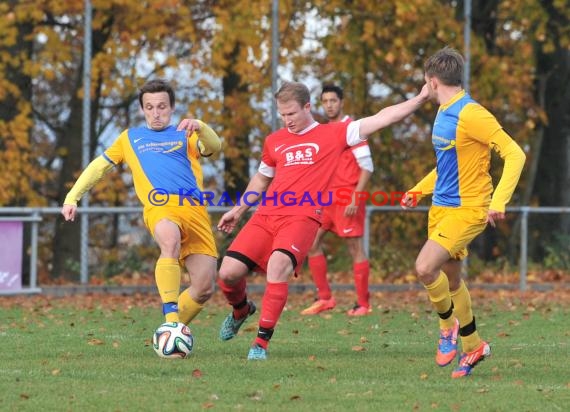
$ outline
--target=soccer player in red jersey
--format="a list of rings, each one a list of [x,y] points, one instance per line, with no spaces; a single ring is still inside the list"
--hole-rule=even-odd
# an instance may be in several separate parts
[[[328,203],[326,192],[340,156],[347,147],[359,144],[371,134],[401,120],[419,108],[428,98],[428,91],[425,85],[417,96],[399,104],[382,109],[375,115],[351,122],[334,122],[320,125],[312,117],[309,90],[303,83],[285,82],[275,94],[277,108],[285,127],[271,134],[265,139],[260,166],[257,173],[252,177],[242,198],[234,208],[223,215],[218,225],[219,230],[230,233],[256,198],[260,203],[255,213],[241,230],[228,249],[220,267],[218,284],[233,310],[222,323],[219,336],[223,340],[233,339],[244,322],[256,309],[252,301],[248,301],[246,293],[246,275],[253,269],[259,266],[266,274],[266,287],[262,300],[262,305],[257,335],[248,354],[249,360],[266,360],[268,345],[288,297],[288,280],[305,258],[320,226],[322,205]]]
[[[332,232],[345,240],[352,259],[354,280],[357,297],[357,304],[346,313],[350,316],[362,316],[371,313],[368,284],[369,274],[369,263],[365,251],[362,237],[364,232],[365,214],[365,202],[354,197],[354,193],[362,192],[365,188],[374,169],[370,149],[366,140],[356,145],[345,149],[338,160],[336,171],[331,181],[329,189],[333,194],[342,189],[347,195],[352,193],[353,199],[351,204],[346,205],[333,201],[331,205],[323,208],[322,219],[322,224],[318,231],[313,244],[308,254],[308,265],[317,290],[318,299],[310,306],[300,313],[304,315],[314,315],[334,308],[336,304],[327,277],[327,262],[323,250],[323,237],[328,232]],[[348,122],[353,119],[343,113],[344,95],[342,88],[335,85],[325,85],[321,92],[321,102],[324,108],[326,117],[329,122]]]

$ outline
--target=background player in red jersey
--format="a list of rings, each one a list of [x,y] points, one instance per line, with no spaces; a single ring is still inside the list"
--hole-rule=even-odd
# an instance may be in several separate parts
[[[373,133],[403,119],[421,106],[428,98],[427,86],[423,87],[420,94],[402,103],[382,109],[375,115],[357,121],[320,124],[312,118],[309,90],[303,83],[285,82],[275,95],[278,110],[285,127],[269,135],[264,142],[261,163],[257,172],[250,181],[245,192],[265,193],[261,196],[258,209],[236,237],[228,249],[221,265],[218,284],[233,309],[223,322],[220,331],[220,339],[227,340],[232,339],[247,318],[255,312],[255,305],[246,298],[246,276],[254,267],[259,267],[266,272],[266,288],[263,296],[258,332],[248,354],[249,360],[263,360],[267,358],[267,347],[288,298],[288,280],[305,258],[319,228],[325,193],[328,187],[339,157],[346,148],[360,143]],[[231,210],[223,215],[217,228],[227,233],[232,231],[243,214],[249,209],[253,199],[250,195]]]
[[[334,308],[336,304],[327,277],[327,262],[323,250],[323,237],[328,232],[332,232],[345,240],[352,259],[353,274],[357,298],[356,306],[347,312],[349,316],[362,316],[371,312],[368,287],[369,271],[369,263],[365,251],[362,237],[364,232],[365,214],[365,202],[353,198],[353,202],[345,206],[333,201],[332,204],[323,208],[322,222],[308,256],[308,265],[317,290],[318,299],[310,306],[300,313],[304,315],[314,315]],[[338,160],[338,164],[330,185],[329,190],[334,193],[339,189],[346,189],[346,193],[362,192],[365,188],[374,169],[370,149],[366,141],[345,149]],[[344,97],[342,88],[335,85],[325,85],[321,92],[321,102],[325,111],[325,115],[329,122],[348,122],[353,120],[343,112]]]

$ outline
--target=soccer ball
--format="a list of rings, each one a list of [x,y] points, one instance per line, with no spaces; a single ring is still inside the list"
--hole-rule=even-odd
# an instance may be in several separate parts
[[[178,322],[167,322],[160,325],[153,334],[153,349],[159,357],[171,359],[176,358],[185,358],[191,354],[193,349],[193,337],[190,328],[182,323]]]

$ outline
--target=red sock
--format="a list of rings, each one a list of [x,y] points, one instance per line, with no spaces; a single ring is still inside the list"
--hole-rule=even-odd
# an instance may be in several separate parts
[[[233,285],[229,285],[224,282],[220,279],[218,281],[218,285],[222,291],[228,302],[234,308],[233,313],[234,319],[240,319],[247,315],[249,308],[248,304],[243,305],[243,302],[247,302],[246,289],[246,281],[245,277]]]
[[[368,260],[367,260],[353,264],[353,268],[355,287],[357,295],[357,301],[358,305],[362,306],[369,307],[369,291],[368,287],[369,281],[369,275],[370,269]]]
[[[332,296],[331,290],[327,278],[327,264],[325,256],[322,254],[319,255],[308,257],[308,262],[309,268],[311,272],[314,283],[317,289],[318,297],[319,299],[326,300],[330,299]]]
[[[288,296],[288,282],[272,283],[268,282],[263,297],[259,323],[259,327],[272,330],[274,329],[285,306]],[[255,343],[267,349],[268,340],[263,339],[258,336],[255,340]]]

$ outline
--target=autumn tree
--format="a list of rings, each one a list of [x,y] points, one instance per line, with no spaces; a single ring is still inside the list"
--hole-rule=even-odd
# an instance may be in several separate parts
[[[0,206],[20,206],[33,205],[40,206],[46,203],[41,194],[39,188],[50,177],[49,169],[44,169],[42,149],[45,147],[41,139],[33,140],[32,131],[34,127],[32,93],[32,80],[41,68],[32,59],[34,51],[34,27],[39,19],[32,2],[22,3],[16,0],[10,0],[0,4],[0,11],[4,17],[0,20],[0,173],[2,180],[0,187]]]
[[[138,87],[149,78],[161,76],[173,81],[177,91],[177,115],[199,117],[216,127],[225,141],[219,177],[212,185],[221,182],[230,193],[243,190],[261,149],[261,140],[270,130],[271,74],[271,2],[260,0],[165,0],[159,1],[93,0],[91,90],[82,90],[84,26],[84,0],[8,0],[0,4],[4,17],[0,23],[0,170],[4,180],[0,188],[0,205],[59,205],[82,168],[82,98],[87,91],[91,100],[90,157],[96,156],[123,129],[140,120],[136,98]],[[433,0],[371,2],[364,0],[315,0],[311,2],[284,0],[279,1],[279,80],[305,80],[314,94],[316,110],[321,83],[336,82],[346,90],[346,111],[356,118],[371,114],[418,91],[423,82],[422,63],[428,55],[445,45],[463,49],[463,1]],[[511,204],[569,205],[570,168],[568,159],[569,89],[569,12],[564,2],[556,0],[473,0],[470,93],[497,116],[510,134],[524,147],[530,161]],[[429,140],[436,105],[427,105],[421,111],[370,139],[376,169],[369,189],[387,191],[407,190],[436,164]],[[380,249],[392,247],[400,255],[408,239],[422,239],[425,225],[404,215],[374,214],[372,244]],[[79,224],[53,225],[52,270],[56,276],[75,272],[68,264],[78,262]],[[91,192],[92,204],[107,205],[137,204],[121,167]],[[91,239],[92,245],[104,242],[111,248],[115,224],[103,224]],[[568,230],[568,216],[542,220],[546,228]],[[491,172],[496,179],[503,169],[499,161]],[[482,251],[496,240],[483,238]],[[504,231],[516,230],[516,225],[505,225]]]

